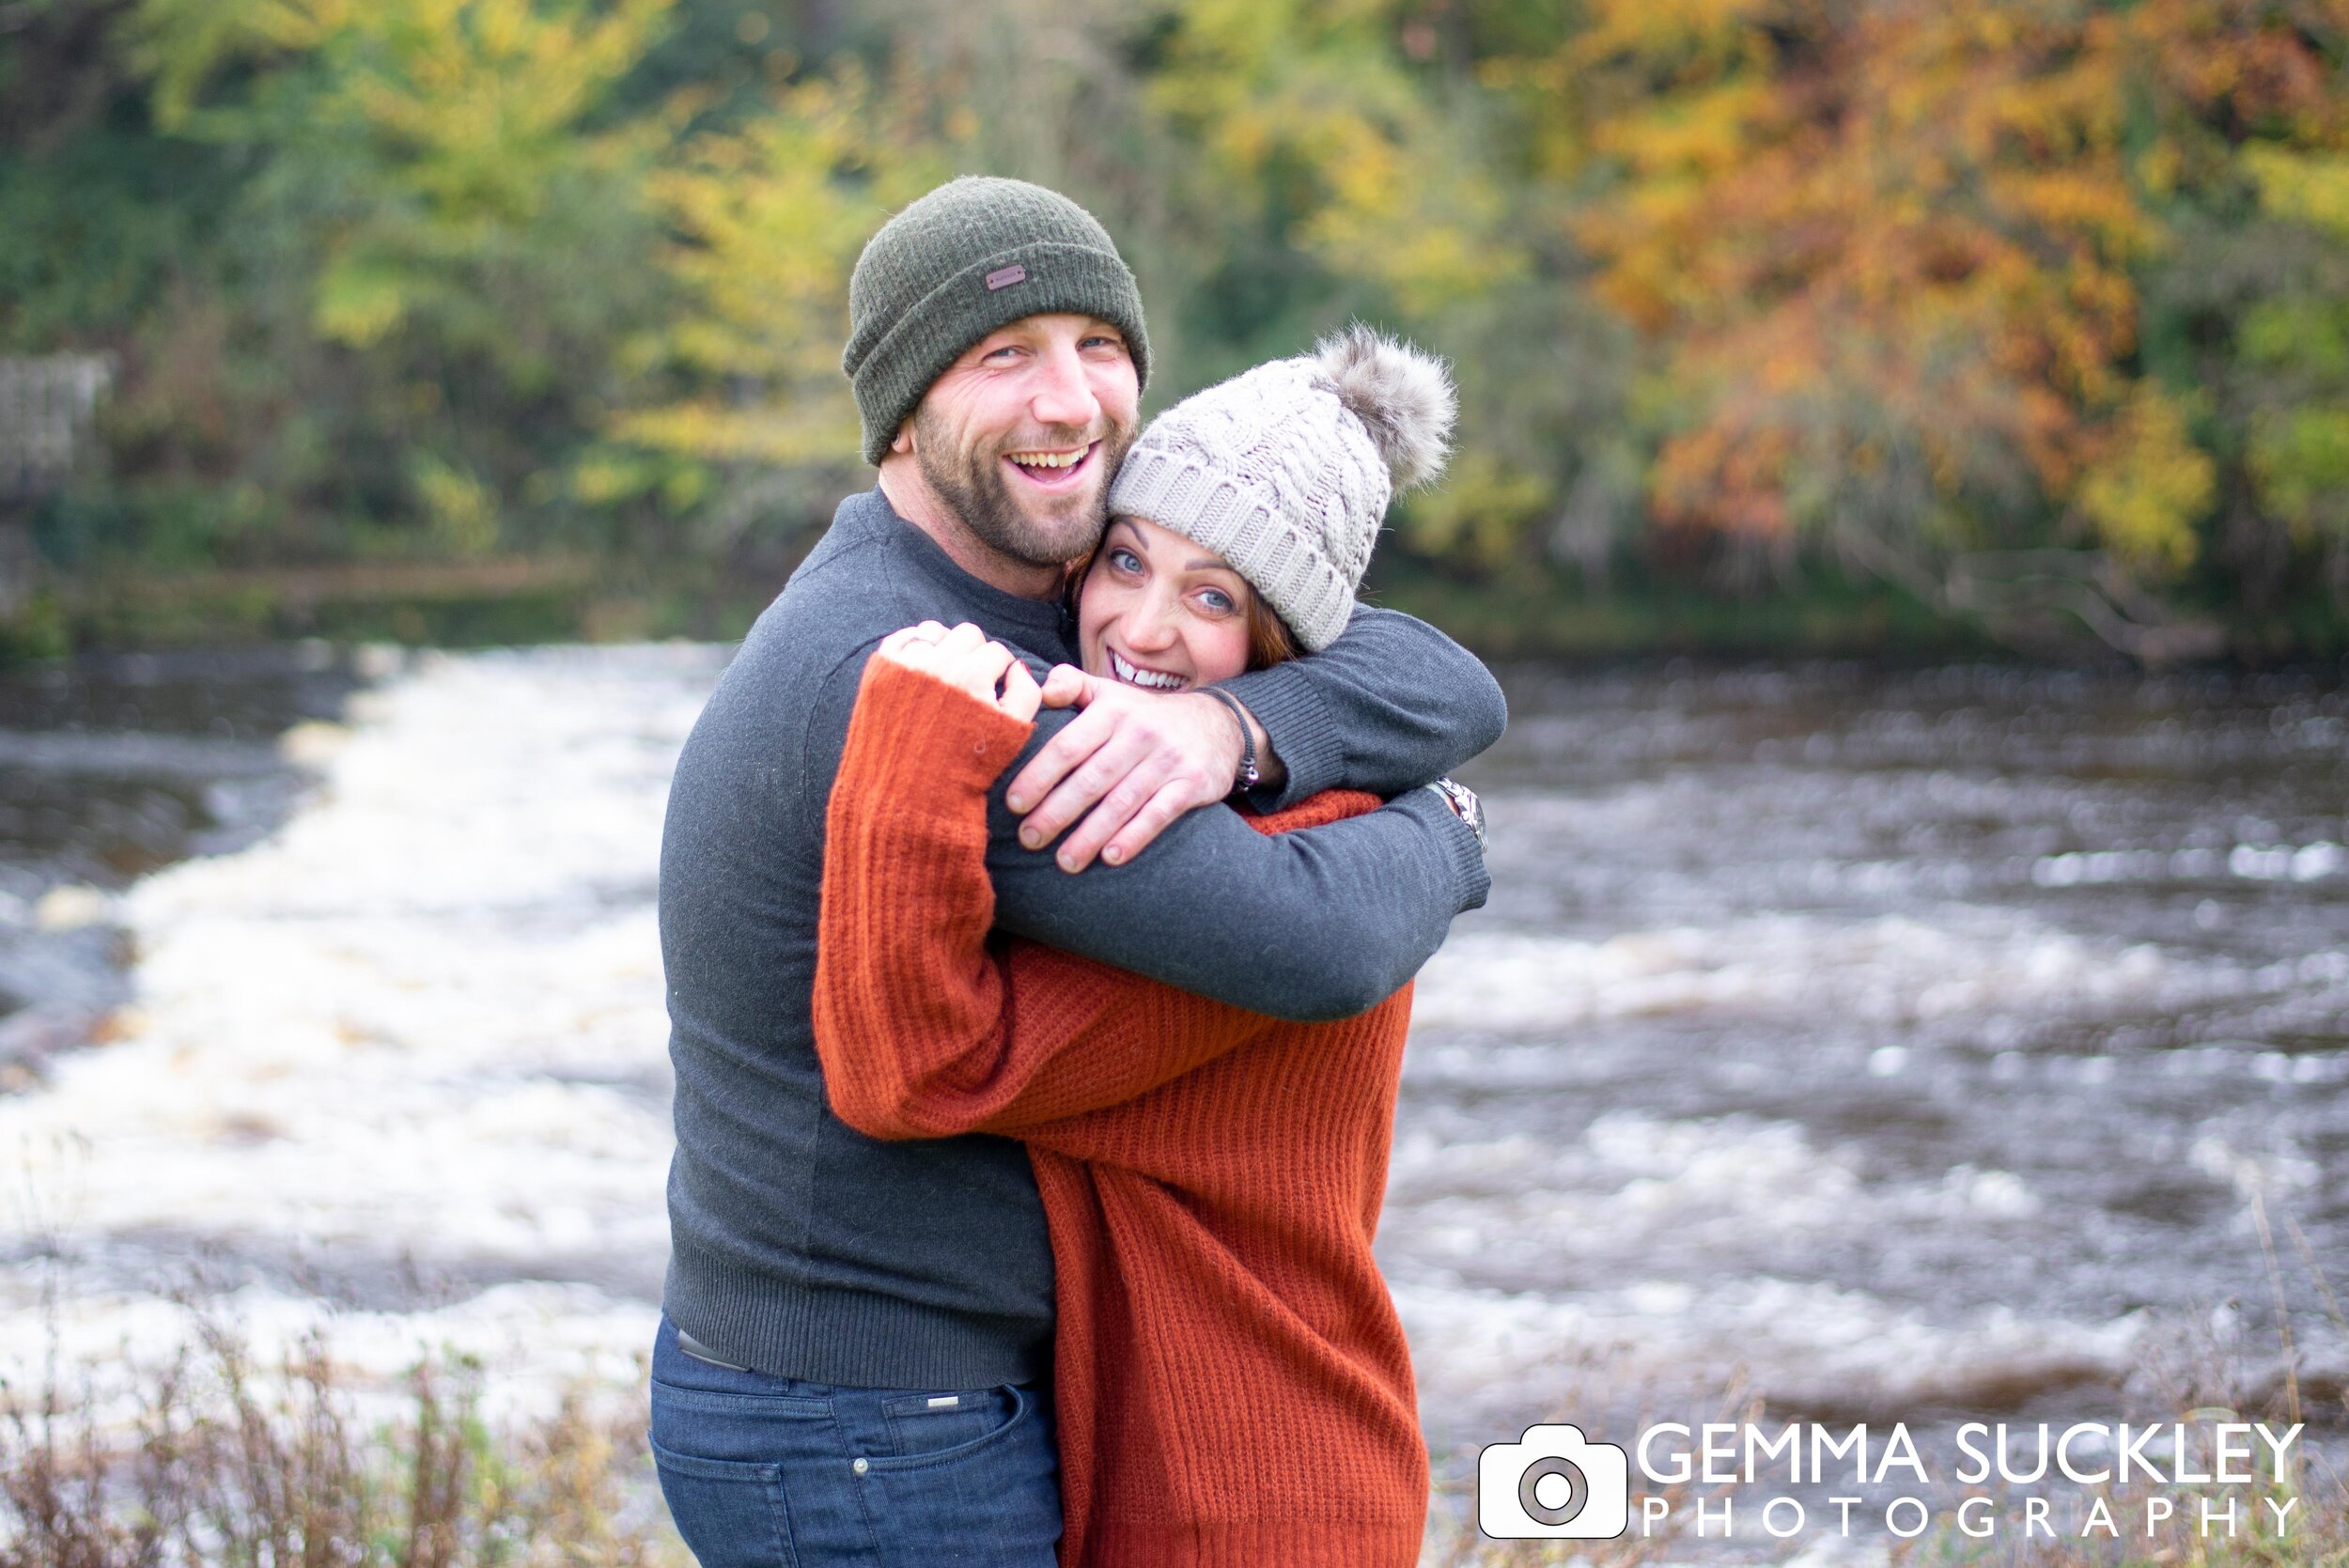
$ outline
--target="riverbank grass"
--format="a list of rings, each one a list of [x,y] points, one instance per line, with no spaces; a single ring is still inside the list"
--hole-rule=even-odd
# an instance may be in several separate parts
[[[148,1378],[113,1416],[93,1389],[69,1389],[53,1371],[39,1394],[0,1391],[0,1568],[692,1568],[657,1497],[639,1417],[605,1414],[580,1389],[544,1419],[493,1425],[482,1417],[480,1367],[456,1357],[418,1364],[398,1394],[365,1400],[315,1340],[300,1345],[273,1365],[257,1366],[227,1334],[214,1333]]]
[[[1422,1568],[1628,1568],[1661,1562],[1769,1562],[1792,1560],[1906,1568],[2349,1568],[2349,1483],[2335,1471],[2317,1476],[2307,1463],[2295,1463],[2279,1475],[2269,1469],[2247,1485],[2094,1486],[2043,1508],[2038,1526],[2025,1499],[1980,1494],[1961,1507],[1938,1510],[1922,1534],[1906,1541],[1888,1538],[1703,1541],[1678,1525],[1647,1538],[1635,1528],[1618,1540],[1498,1543],[1482,1538],[1470,1524],[1429,1546]],[[1684,1518],[1682,1499],[1674,1497],[1669,1519]]]
[[[2030,1568],[2349,1568],[2349,1487],[2338,1473],[2315,1477],[2302,1461],[2279,1473],[2266,1468],[2249,1484],[2089,1487],[2050,1514],[2045,1529],[2033,1530],[2020,1505],[2011,1499],[1973,1509],[1975,1531],[1995,1514],[1995,1535],[1971,1534],[1947,1521],[1890,1553],[1890,1561],[1903,1568],[1952,1568],[2026,1563]]]

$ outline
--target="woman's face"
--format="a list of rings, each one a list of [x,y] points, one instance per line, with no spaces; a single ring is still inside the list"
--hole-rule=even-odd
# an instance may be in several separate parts
[[[1219,556],[1166,528],[1140,519],[1121,516],[1111,520],[1101,548],[1079,592],[1079,643],[1086,672],[1151,690],[1180,691],[1230,678],[1246,671],[1249,656],[1249,607],[1253,589]]]

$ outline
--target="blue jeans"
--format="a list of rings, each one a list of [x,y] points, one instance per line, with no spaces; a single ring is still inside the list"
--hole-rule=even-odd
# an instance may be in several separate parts
[[[950,1563],[992,1568],[1052,1568],[1063,1519],[1049,1405],[1034,1384],[974,1389],[881,1389],[818,1384],[729,1368],[685,1352],[665,1314],[656,1338],[651,1380],[651,1443],[662,1492],[682,1536],[704,1568],[921,1568]]]

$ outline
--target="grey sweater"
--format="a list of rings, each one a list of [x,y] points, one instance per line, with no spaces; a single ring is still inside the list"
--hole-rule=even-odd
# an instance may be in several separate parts
[[[731,1361],[811,1381],[888,1388],[971,1389],[1032,1378],[1048,1364],[1054,1277],[1041,1205],[1023,1147],[990,1135],[892,1143],[860,1135],[831,1112],[814,1047],[811,1010],[826,809],[864,660],[884,634],[920,620],[973,621],[1043,668],[1074,657],[1058,606],[1005,594],[965,573],[876,490],[844,501],[829,532],[753,629],[689,737],[672,784],[662,846],[659,909],[672,1028],[677,1144],[668,1188],[673,1246],[663,1306],[679,1327]],[[1393,613],[1362,609],[1326,652],[1230,683],[1265,726],[1288,773],[1279,804],[1340,784],[1399,797],[1383,810],[1310,831],[1264,836],[1229,810],[1190,812],[1129,864],[1063,874],[1048,854],[1020,848],[998,783],[989,861],[1002,928],[1253,1010],[1301,1020],[1350,1016],[1399,988],[1436,950],[1456,911],[1481,904],[1488,882],[1473,834],[1423,784],[1491,744],[1506,719],[1499,689],[1480,663],[1428,626]],[[1071,715],[1046,711],[1030,753]]]

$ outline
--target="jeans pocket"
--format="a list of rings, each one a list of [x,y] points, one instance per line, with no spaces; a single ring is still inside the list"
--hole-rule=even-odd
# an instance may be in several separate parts
[[[989,1438],[1009,1427],[1020,1413],[1019,1401],[1008,1387],[930,1394],[917,1393],[893,1396],[879,1402],[879,1412],[891,1443],[890,1458],[915,1460],[944,1455]]]
[[[683,1541],[703,1568],[796,1568],[797,1561],[785,1523],[786,1508],[781,1464],[739,1460],[719,1460],[675,1452],[654,1441],[651,1446],[661,1489]]]
[[[949,1564],[983,1565],[987,1568],[1053,1568],[1062,1524],[1058,1474],[1050,1417],[1034,1389],[1014,1386],[986,1391],[975,1408],[957,1405],[938,1427],[923,1424],[941,1419],[926,1407],[927,1396],[889,1396],[900,1409],[883,1413],[884,1431],[893,1420],[907,1427],[906,1444],[942,1444],[867,1456],[857,1479],[887,1568],[943,1568]],[[904,1408],[909,1398],[924,1402],[915,1408]]]

